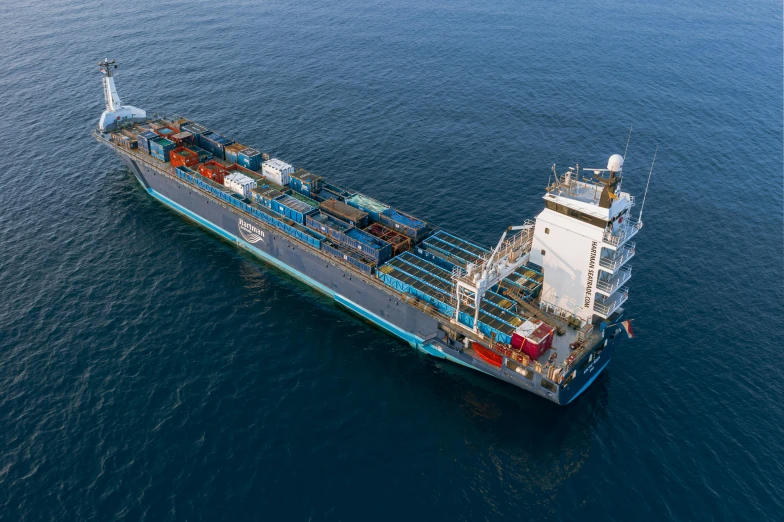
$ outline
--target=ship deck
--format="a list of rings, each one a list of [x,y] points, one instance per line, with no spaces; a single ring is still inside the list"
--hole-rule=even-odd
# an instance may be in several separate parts
[[[396,255],[377,268],[376,284],[381,284],[391,292],[412,295],[435,307],[433,311],[441,321],[448,320],[466,335],[485,345],[491,345],[495,342],[509,343],[513,332],[529,318],[548,318],[545,312],[533,314],[504,293],[512,286],[516,296],[534,304],[536,295],[542,283],[542,274],[533,267],[521,267],[497,287],[492,289],[484,296],[479,313],[479,332],[473,329],[473,324],[454,324],[455,310],[454,286],[451,268],[464,267],[469,263],[475,263],[491,250],[436,227],[431,227],[435,232],[415,245],[412,251],[425,252],[424,256],[405,251]],[[536,362],[541,366],[539,373],[547,374],[548,367],[568,367],[587,349],[592,347],[594,342],[585,342],[579,350],[573,352],[569,345],[578,339],[578,332],[571,328],[565,328],[562,335],[555,335],[552,345]],[[166,172],[173,170],[170,164],[136,149],[123,149],[127,152],[145,162],[155,164],[157,169]],[[256,172],[251,172],[259,186],[259,190],[266,185],[274,189],[282,189]],[[471,304],[461,303],[458,310],[473,322],[475,311]],[[243,198],[243,203],[263,209],[267,208]],[[212,159],[227,167],[233,164],[218,158]],[[221,185],[216,184],[224,193],[232,192]],[[553,317],[551,324],[558,322],[559,318]],[[351,193],[368,199],[364,194]],[[358,270],[348,264],[347,269]]]

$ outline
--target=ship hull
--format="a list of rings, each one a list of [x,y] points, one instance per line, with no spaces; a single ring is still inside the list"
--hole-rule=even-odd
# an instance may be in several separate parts
[[[614,340],[608,336],[603,340],[593,361],[588,366],[584,364],[566,386],[557,386],[555,390],[544,388],[540,374],[527,378],[513,371],[505,365],[498,367],[473,357],[440,335],[444,326],[436,318],[373,284],[366,277],[359,275],[283,234],[200,192],[187,184],[105,140],[100,140],[107,146],[114,150],[126,164],[144,189],[157,200],[214,233],[333,299],[348,310],[406,342],[413,347],[432,356],[450,361],[500,379],[562,405],[569,403],[584,392],[609,363],[614,349]],[[253,234],[248,234],[248,221],[253,221]]]

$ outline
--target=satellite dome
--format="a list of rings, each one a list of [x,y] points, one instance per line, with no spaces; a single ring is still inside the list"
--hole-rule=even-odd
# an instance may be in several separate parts
[[[621,171],[623,166],[624,160],[622,156],[618,154],[614,154],[608,159],[607,169],[612,172],[617,172]]]

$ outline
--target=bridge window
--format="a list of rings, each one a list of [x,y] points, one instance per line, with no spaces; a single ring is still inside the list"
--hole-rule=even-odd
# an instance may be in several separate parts
[[[544,255],[546,254],[546,250],[544,249],[541,250],[541,255],[545,256]]]
[[[549,234],[550,233],[550,229],[549,228],[545,228],[545,234]]]

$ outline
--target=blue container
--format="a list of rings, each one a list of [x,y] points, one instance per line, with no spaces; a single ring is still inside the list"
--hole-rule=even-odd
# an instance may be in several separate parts
[[[225,147],[233,143],[233,140],[225,137],[216,133],[202,134],[200,140],[200,144],[199,146],[213,153],[215,157],[225,161]]]
[[[428,235],[428,226],[423,222],[393,209],[389,208],[379,215],[379,222],[384,225],[409,237],[415,242],[422,240]]]
[[[271,208],[276,212],[300,224],[304,223],[305,216],[312,214],[318,209],[304,202],[290,196],[285,195],[271,201]]]
[[[261,167],[262,161],[262,153],[252,148],[247,148],[239,152],[237,163],[250,170],[258,171]]]
[[[368,274],[372,274],[373,269],[376,264],[374,260],[367,258],[356,252],[351,251],[349,248],[339,245],[332,244],[325,242],[321,242],[321,250],[342,261],[350,264],[364,273]]]
[[[354,207],[367,213],[373,221],[378,222],[380,214],[389,209],[390,207],[364,195],[358,194],[346,199],[346,203]]]
[[[176,146],[173,142],[161,137],[149,140],[151,155],[164,162],[168,162],[170,153]]]
[[[205,134],[209,134],[210,130],[205,127],[196,123],[190,123],[181,126],[181,130],[189,132],[194,135],[194,144],[201,147],[201,136]]]
[[[392,257],[393,250],[392,245],[376,237],[355,228],[352,228],[344,233],[341,242],[342,243],[360,252],[366,256],[371,258],[378,264],[382,263]]]
[[[283,193],[269,187],[264,186],[262,187],[258,187],[251,189],[251,197],[253,201],[267,208],[272,209],[272,202],[277,199],[284,196]]]
[[[289,186],[294,190],[306,196],[311,197],[322,190],[322,178],[319,176],[307,171],[301,169],[290,175],[290,179]]]
[[[351,225],[321,212],[316,212],[305,217],[305,224],[309,227],[321,233],[343,242],[345,237],[345,232],[353,228]]]
[[[152,139],[158,138],[157,134],[151,131],[145,131],[137,135],[137,142],[139,143],[139,147],[148,153],[150,152],[150,145],[149,141]]]

